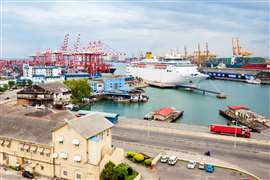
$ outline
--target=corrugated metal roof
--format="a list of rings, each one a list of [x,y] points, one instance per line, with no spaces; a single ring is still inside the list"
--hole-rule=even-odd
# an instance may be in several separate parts
[[[37,118],[33,118],[24,116],[13,116],[7,115],[5,116],[1,115],[0,118],[0,136],[2,136],[10,138],[20,139],[20,140],[32,142],[44,144],[49,144],[52,140],[52,131],[56,128],[61,126],[65,124],[65,120],[50,120]]]
[[[234,106],[228,106],[229,109],[237,110],[242,109],[246,109],[247,110],[249,109],[245,106],[241,105],[238,105]]]
[[[172,109],[174,108],[167,107],[165,108],[163,108],[158,111],[157,114],[164,116],[167,116],[176,110]]]
[[[88,115],[99,114],[103,116],[104,117],[113,118],[115,118],[120,115],[116,113],[103,112],[95,111],[80,110],[79,110],[78,113],[78,114],[83,115]]]
[[[112,123],[101,115],[97,113],[95,114],[87,115],[79,118],[75,118],[69,121],[68,122],[68,123],[71,127],[72,128],[80,134],[87,139],[92,137],[93,136],[98,134],[103,131],[108,129],[114,126],[113,123]]]
[[[61,92],[62,92],[70,91],[70,89],[62,83],[57,81],[53,82],[43,84],[39,84],[38,86],[48,91],[56,93]]]

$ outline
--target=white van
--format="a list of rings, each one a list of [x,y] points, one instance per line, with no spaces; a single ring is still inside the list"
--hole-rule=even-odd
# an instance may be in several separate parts
[[[176,157],[178,156],[170,156],[168,160],[168,164],[171,165],[175,165],[176,163],[178,158]]]
[[[168,163],[167,162],[169,158],[169,156],[165,154],[161,156],[160,161],[160,162],[164,163]]]

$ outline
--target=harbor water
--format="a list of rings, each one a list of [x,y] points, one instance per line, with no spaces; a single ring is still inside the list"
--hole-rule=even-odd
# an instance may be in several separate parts
[[[239,82],[216,80],[203,80],[198,87],[210,90],[221,91],[227,95],[227,99],[218,99],[213,95],[209,94],[203,95],[202,92],[194,91],[186,91],[182,89],[162,89],[150,87],[145,88],[146,95],[150,98],[148,102],[144,103],[131,103],[127,104],[108,101],[101,101],[94,104],[83,107],[83,109],[118,113],[122,116],[133,118],[143,118],[148,112],[157,110],[163,107],[173,107],[179,110],[184,110],[184,115],[175,122],[177,123],[182,123],[200,125],[207,125],[215,123],[222,124],[226,124],[228,121],[219,115],[219,109],[223,109],[230,105],[245,105],[253,111],[265,116],[270,117],[270,85],[256,85]],[[117,69],[116,73],[123,74],[125,65],[123,64],[116,64]]]

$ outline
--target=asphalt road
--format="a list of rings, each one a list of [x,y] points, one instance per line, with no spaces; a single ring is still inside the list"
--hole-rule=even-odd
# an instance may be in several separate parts
[[[134,142],[146,145],[161,147],[167,150],[190,152],[203,153],[210,149],[211,152],[211,156],[230,163],[238,166],[252,173],[265,180],[270,179],[270,158],[269,154],[270,150],[269,146],[265,146],[242,143],[236,143],[236,147],[234,146],[234,142],[223,141],[211,139],[207,139],[203,137],[186,136],[168,133],[153,132],[149,132],[142,130],[138,130],[115,127],[113,129],[113,139],[120,141],[129,142]],[[145,148],[146,151],[150,149]]]
[[[237,172],[230,170],[216,167],[214,173],[208,173],[203,170],[199,170],[196,166],[194,169],[187,169],[186,166],[186,162],[179,161],[174,166],[170,166],[165,163],[158,163],[156,167],[157,171],[155,171],[155,174],[162,180],[176,180],[180,179],[181,176],[181,180],[191,180],[189,179],[198,180],[215,180],[219,179],[234,180],[239,180],[247,178],[249,178],[249,176],[241,174]]]

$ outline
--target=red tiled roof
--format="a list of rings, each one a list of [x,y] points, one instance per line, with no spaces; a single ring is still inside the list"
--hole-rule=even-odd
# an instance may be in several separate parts
[[[245,109],[248,110],[248,108],[244,106],[240,105],[236,106],[228,106],[229,109],[237,110],[241,109]]]
[[[163,108],[158,111],[157,114],[164,116],[167,116],[176,110],[172,109],[174,108],[170,108],[166,107],[167,108]]]

